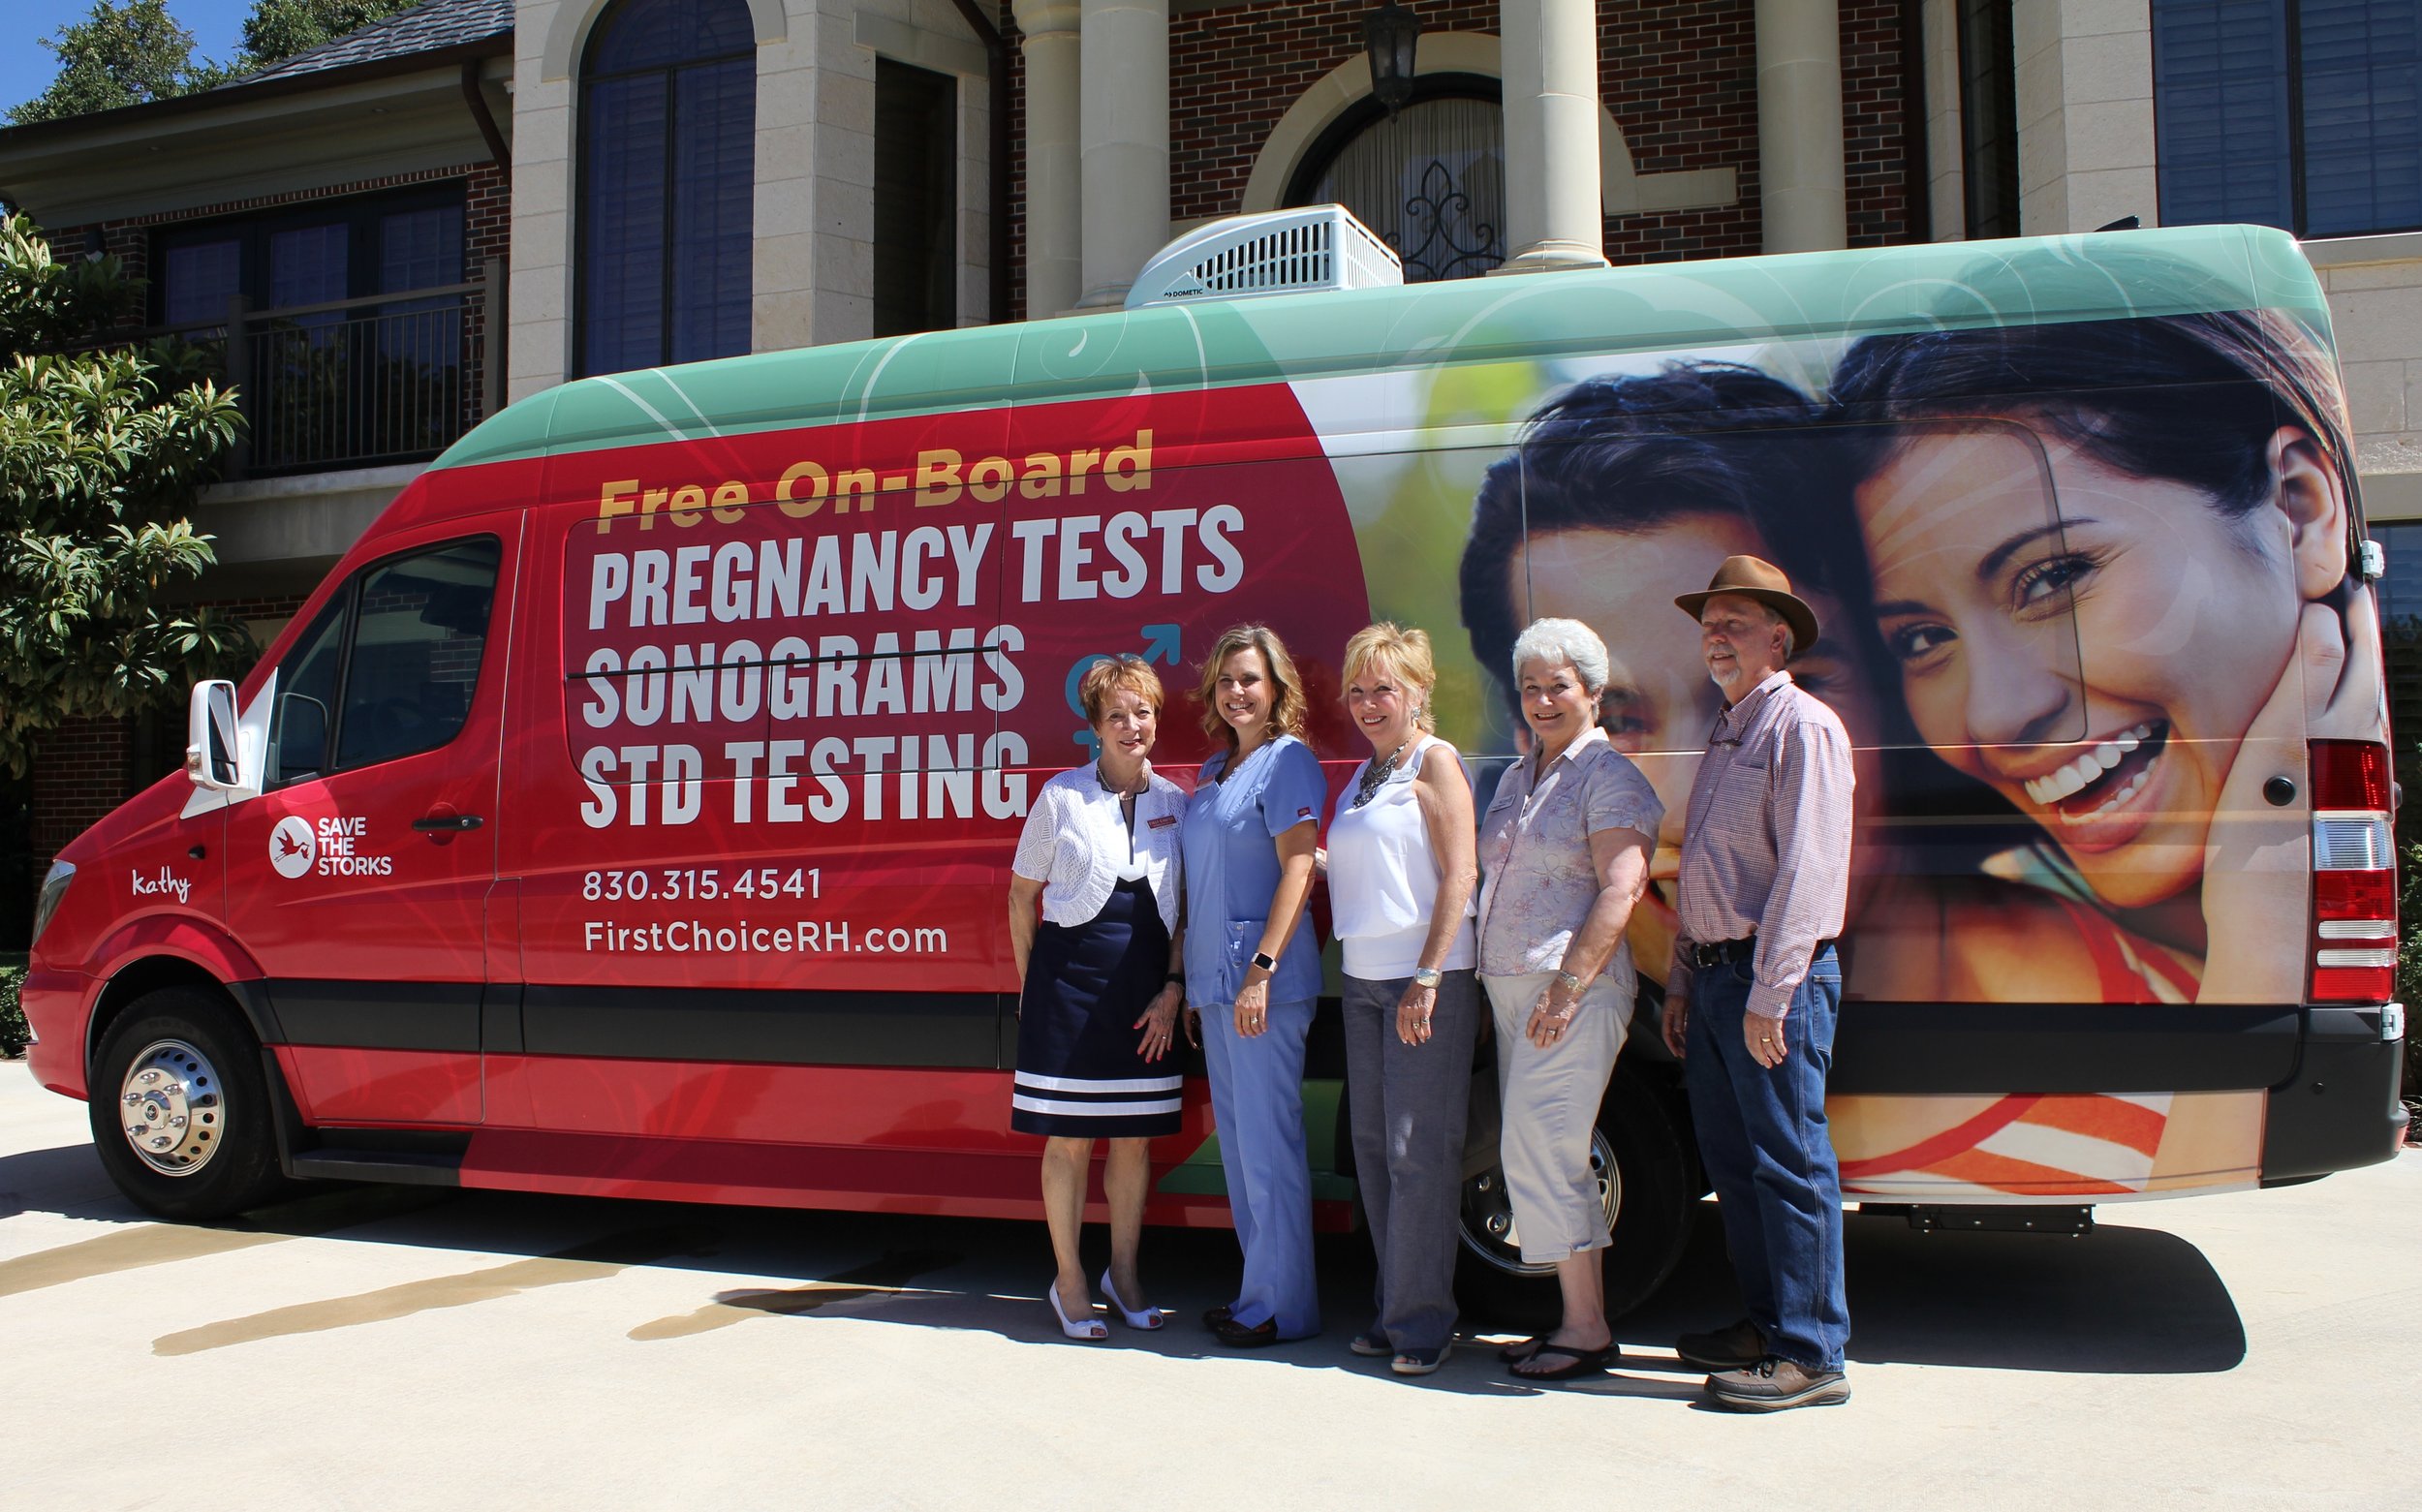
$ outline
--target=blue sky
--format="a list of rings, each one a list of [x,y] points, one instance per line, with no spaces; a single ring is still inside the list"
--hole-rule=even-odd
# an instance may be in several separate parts
[[[41,93],[55,76],[57,63],[54,54],[37,45],[37,40],[53,36],[63,26],[88,17],[95,0],[7,0],[0,4],[0,112]],[[221,62],[235,51],[243,19],[250,12],[252,0],[169,0],[170,14],[196,38],[199,55]]]

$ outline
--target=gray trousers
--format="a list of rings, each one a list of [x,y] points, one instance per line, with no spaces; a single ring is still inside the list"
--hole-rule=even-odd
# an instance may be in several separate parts
[[[1359,1189],[1378,1258],[1378,1329],[1397,1351],[1443,1348],[1452,1337],[1457,1314],[1452,1287],[1458,1235],[1457,1217],[1472,1069],[1481,1012],[1481,996],[1474,971],[1444,972],[1435,999],[1429,1042],[1407,1046],[1397,1034],[1397,1007],[1411,977],[1376,982],[1346,976],[1343,1003],[1351,1135]]]
[[[1592,1134],[1634,1005],[1634,977],[1610,967],[1586,991],[1566,1033],[1553,1047],[1542,1051],[1524,1035],[1532,1013],[1555,974],[1548,972],[1482,977],[1493,1007],[1502,1117],[1500,1151],[1520,1255],[1527,1264],[1550,1264],[1611,1244],[1604,1208],[1590,1162]]]

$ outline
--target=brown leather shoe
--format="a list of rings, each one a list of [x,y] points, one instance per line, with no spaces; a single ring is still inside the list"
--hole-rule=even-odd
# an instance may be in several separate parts
[[[1847,1402],[1851,1394],[1844,1372],[1812,1369],[1771,1354],[1744,1369],[1710,1375],[1704,1388],[1717,1404],[1739,1411],[1765,1412],[1797,1407],[1837,1404]]]

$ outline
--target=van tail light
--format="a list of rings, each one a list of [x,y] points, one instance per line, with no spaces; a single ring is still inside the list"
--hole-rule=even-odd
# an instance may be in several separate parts
[[[2385,744],[2357,741],[2313,741],[2309,744],[2312,800],[2313,920],[2311,1000],[2319,1003],[2386,1003],[2393,996],[2398,944],[2389,754]]]

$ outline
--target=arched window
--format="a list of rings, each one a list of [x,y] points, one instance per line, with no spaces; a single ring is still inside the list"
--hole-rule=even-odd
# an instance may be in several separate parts
[[[756,73],[754,29],[746,0],[620,0],[597,22],[581,70],[576,370],[595,374],[741,354],[750,349]]]
[[[1504,128],[1499,81],[1476,75],[1429,75],[1417,78],[1413,99],[1391,117],[1375,100],[1367,100],[1335,122],[1313,145],[1290,185],[1286,204],[1343,203],[1402,256],[1408,283],[1480,275],[1505,262]]]

